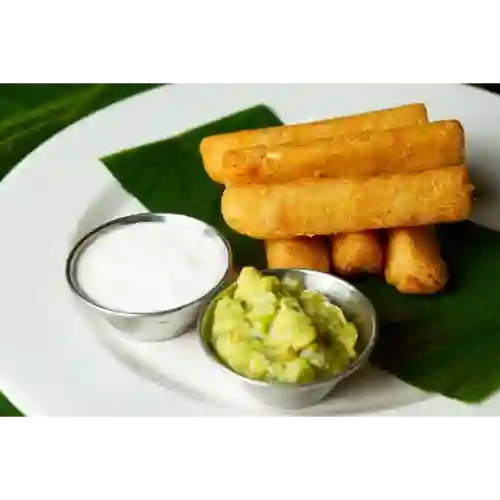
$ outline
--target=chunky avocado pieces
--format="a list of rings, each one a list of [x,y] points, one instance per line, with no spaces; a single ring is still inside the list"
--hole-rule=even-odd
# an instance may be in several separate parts
[[[355,349],[358,333],[354,324],[346,320],[342,310],[330,302],[321,294],[313,290],[304,290],[298,280],[284,278],[281,282],[276,276],[265,276],[252,267],[246,267],[241,271],[234,290],[218,299],[214,312],[211,336],[211,343],[216,353],[225,364],[236,372],[251,379],[289,383],[305,383],[337,374],[345,370],[357,356]]]

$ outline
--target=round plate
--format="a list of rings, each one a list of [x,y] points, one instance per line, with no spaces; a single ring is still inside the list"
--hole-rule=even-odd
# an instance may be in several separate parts
[[[448,85],[189,85],[162,87],[111,106],[65,129],[33,152],[0,184],[0,226],[3,232],[0,266],[0,386],[11,400],[29,415],[278,415],[284,412],[258,406],[237,390],[223,372],[213,367],[204,358],[193,333],[167,343],[141,344],[125,338],[106,324],[88,315],[73,298],[64,279],[65,258],[76,239],[106,220],[144,210],[140,203],[125,192],[98,159],[113,152],[164,138],[252,105],[263,103],[273,108],[286,124],[338,115],[344,115],[419,101],[426,103],[431,120],[457,118],[464,125],[472,178],[482,195],[472,217],[478,223],[498,230],[500,222],[500,168],[500,143],[497,139],[496,121],[500,116],[500,98],[472,87]],[[500,414],[500,397],[494,397],[481,405],[470,406],[424,393],[380,371],[370,367],[344,383],[319,405],[288,414],[305,415],[361,414],[374,413],[386,415]]]

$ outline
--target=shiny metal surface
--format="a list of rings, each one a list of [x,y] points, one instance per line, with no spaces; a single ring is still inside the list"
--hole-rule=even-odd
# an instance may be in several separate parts
[[[188,304],[172,309],[148,313],[126,312],[113,310],[95,302],[79,285],[76,272],[79,258],[88,246],[105,233],[121,226],[139,223],[155,223],[168,224],[168,219],[174,217],[192,218],[183,215],[175,214],[141,213],[124,217],[110,221],[96,228],[77,242],[68,256],[66,264],[66,277],[69,287],[78,299],[93,312],[103,318],[116,328],[130,335],[130,337],[141,341],[160,341],[174,338],[183,334],[195,323],[199,313],[209,300],[228,284],[230,277],[232,265],[232,253],[228,242],[216,229],[209,225],[196,219],[199,223],[204,225],[210,234],[222,241],[227,250],[228,259],[226,273],[220,282],[205,295]]]
[[[354,322],[358,329],[359,339],[356,348],[359,355],[346,371],[329,378],[300,385],[258,381],[247,378],[233,371],[222,363],[212,349],[209,343],[215,300],[206,305],[199,318],[197,328],[198,335],[203,351],[211,361],[215,363],[230,376],[239,381],[242,390],[249,392],[253,398],[259,402],[275,407],[286,409],[298,409],[319,403],[336,385],[366,364],[375,344],[378,332],[378,327],[376,313],[370,301],[356,288],[342,279],[332,275],[316,271],[300,269],[266,269],[263,273],[281,278],[288,276],[299,279],[306,289],[313,289],[323,294],[334,303],[343,309],[349,320]],[[235,285],[233,284],[220,293],[224,294],[231,290]]]

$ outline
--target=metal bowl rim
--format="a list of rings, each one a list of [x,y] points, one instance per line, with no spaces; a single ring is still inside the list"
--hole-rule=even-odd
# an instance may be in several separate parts
[[[103,313],[121,317],[156,317],[178,312],[203,301],[214,293],[216,294],[222,291],[224,284],[231,272],[232,260],[232,250],[228,241],[222,233],[213,226],[197,218],[177,213],[145,212],[141,212],[110,220],[98,226],[79,239],[73,246],[66,259],[65,274],[66,280],[73,293],[87,305]],[[226,271],[219,282],[201,297],[195,299],[188,303],[166,310],[147,312],[130,312],[112,309],[95,302],[79,285],[75,272],[79,257],[87,247],[101,235],[115,227],[144,222],[166,223],[167,217],[180,217],[201,223],[209,229],[220,239],[227,251]]]
[[[217,297],[229,288],[235,284],[234,282],[220,290],[203,308],[200,312],[198,317],[196,331],[198,339],[204,353],[211,361],[236,378],[248,384],[263,387],[276,387],[301,389],[319,387],[325,385],[329,385],[333,382],[339,382],[352,374],[364,365],[374,348],[378,335],[378,320],[376,311],[371,300],[355,286],[340,277],[319,271],[302,268],[267,268],[259,272],[272,275],[276,272],[293,272],[302,274],[317,275],[325,276],[338,281],[344,286],[357,294],[365,300],[370,309],[371,328],[369,340],[365,348],[348,368],[342,372],[328,377],[302,384],[298,384],[273,381],[269,382],[260,380],[251,379],[234,371],[223,363],[212,350],[205,340],[202,330],[202,325],[206,312]]]

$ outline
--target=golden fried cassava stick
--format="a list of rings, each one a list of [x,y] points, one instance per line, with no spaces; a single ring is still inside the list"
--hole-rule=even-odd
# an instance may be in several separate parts
[[[200,150],[205,169],[212,180],[221,184],[225,183],[222,167],[222,158],[227,151],[258,146],[273,146],[290,142],[302,144],[317,139],[372,130],[382,130],[427,123],[427,110],[421,102],[377,111],[307,123],[288,125],[216,135],[207,137],[201,141]]]
[[[362,232],[358,234],[338,235],[333,238],[335,245],[331,255],[335,262],[336,271],[340,274],[348,275],[354,273],[378,273],[383,271],[382,263],[383,249],[382,243],[374,232]],[[328,263],[328,257],[325,253],[327,248],[313,238],[302,238],[297,241],[293,239],[270,240],[266,245],[268,260],[275,267],[302,267],[320,270],[325,270]],[[419,105],[410,105],[381,112],[369,113],[347,120],[336,121],[336,126],[344,125],[340,131],[337,127],[337,136],[344,135],[350,132],[360,132],[368,130],[384,130],[397,127],[428,123],[425,106]],[[333,129],[330,125],[328,129],[332,134]]]
[[[278,183],[310,178],[330,178],[377,175],[387,173],[397,173],[414,172],[452,165],[461,165],[464,161],[464,133],[461,124],[454,120],[449,120],[389,130],[364,132],[356,135],[338,136],[317,140],[306,144],[290,143],[270,147],[261,146],[227,152],[223,159],[223,173],[226,184],[268,183]]]
[[[255,184],[227,187],[223,194],[221,202],[221,210],[226,223],[237,232],[255,238],[265,239],[288,238],[299,236],[330,235],[338,233],[397,227],[414,226],[466,219],[471,211],[471,187],[468,180],[467,169],[463,166],[456,166],[410,174],[396,174],[356,179],[337,179],[303,180],[289,183],[265,185]]]
[[[384,246],[379,233],[375,231],[363,231],[354,233],[341,233],[330,237],[331,245],[331,259],[334,272],[347,277],[363,274],[383,274]],[[276,247],[276,267],[298,264],[318,269],[323,269],[315,267],[317,260],[310,260],[318,250],[314,244],[315,239],[299,239],[300,243],[295,243],[295,239],[283,240],[270,240],[265,246]],[[415,117],[415,124],[423,124],[424,120],[416,112]],[[384,130],[384,122],[380,122],[380,129]],[[325,262],[325,257],[321,254],[321,262]],[[456,164],[462,163],[461,158]],[[280,243],[271,243],[274,241],[279,241]],[[411,122],[405,125],[413,125]],[[447,165],[438,165],[439,167]],[[357,172],[348,172],[352,174]]]
[[[395,286],[401,293],[416,294],[429,294],[436,293],[444,287],[448,279],[447,267],[440,254],[440,248],[437,236],[432,226],[421,226],[423,227],[401,228],[388,230],[387,256],[385,272],[386,281]]]
[[[260,144],[271,146],[289,141],[296,141],[300,143],[324,137],[336,136],[371,130],[384,130],[393,128],[428,123],[426,107],[422,104],[411,104],[393,108],[365,113],[357,115],[330,119],[317,122],[226,134],[210,137],[203,140],[200,149],[206,169],[212,179],[218,182],[225,183],[221,174],[222,156],[228,149],[253,146]],[[325,258],[322,250],[320,259],[318,255],[318,245],[310,241],[304,239],[296,243],[292,241],[286,243],[284,239],[279,243],[270,243],[268,250],[276,267],[287,267],[291,263],[304,263],[317,266],[321,261],[324,266]],[[319,260],[311,263],[309,259],[314,255],[318,256]],[[365,259],[365,266],[370,267]],[[383,252],[380,246],[379,253]]]
[[[377,231],[362,231],[351,233],[342,233],[331,236],[331,253],[333,270],[339,274],[346,276],[352,276],[365,273],[372,274],[382,274],[384,257],[383,246],[380,236]]]
[[[265,245],[266,255],[269,268],[298,268],[311,269],[326,272],[330,270],[329,248],[326,241],[321,237],[297,237],[299,238],[266,240]]]

